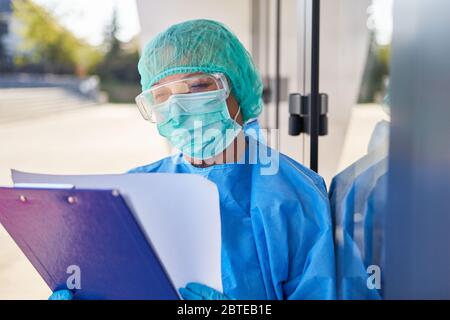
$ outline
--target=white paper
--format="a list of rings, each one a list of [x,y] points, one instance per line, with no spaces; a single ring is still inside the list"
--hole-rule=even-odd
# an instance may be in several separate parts
[[[184,286],[189,282],[200,282],[222,292],[221,269],[221,231],[219,201],[217,188],[215,184],[200,176],[191,174],[172,174],[160,173],[144,174],[86,175],[49,175],[28,173],[12,170],[12,178],[15,184],[43,183],[48,184],[70,184],[79,189],[117,189],[124,198],[147,237],[151,242],[174,285],[177,289]]]

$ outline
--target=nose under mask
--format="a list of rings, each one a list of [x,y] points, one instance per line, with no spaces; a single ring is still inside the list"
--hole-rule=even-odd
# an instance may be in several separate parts
[[[233,120],[230,115],[228,109],[222,90],[218,90],[214,92],[196,93],[194,97],[187,94],[172,96],[167,105],[168,115],[168,119],[164,122],[157,125],[160,135],[168,139],[171,144],[185,154],[192,158],[203,160],[211,158],[216,156],[225,150],[235,139],[242,130],[242,126],[237,123],[236,120],[240,113],[240,107]]]

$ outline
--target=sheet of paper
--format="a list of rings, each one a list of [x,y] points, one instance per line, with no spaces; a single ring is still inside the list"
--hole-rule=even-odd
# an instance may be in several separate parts
[[[189,174],[167,174],[163,173],[145,174],[82,175],[49,175],[28,173],[12,170],[12,179],[15,184],[43,183],[48,184],[66,184],[73,185],[79,189],[116,189],[123,196],[157,253],[173,283],[176,288],[184,287],[187,282],[200,282],[218,290],[222,292],[221,269],[221,227],[218,191],[216,185],[201,176]]]

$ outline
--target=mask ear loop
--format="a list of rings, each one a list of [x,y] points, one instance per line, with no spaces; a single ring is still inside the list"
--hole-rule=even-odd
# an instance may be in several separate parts
[[[237,119],[239,115],[241,110],[240,105],[238,109],[238,110],[233,120],[236,122]]]

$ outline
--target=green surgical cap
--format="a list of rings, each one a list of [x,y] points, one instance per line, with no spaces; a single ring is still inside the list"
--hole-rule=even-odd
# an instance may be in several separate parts
[[[152,39],[146,46],[138,64],[138,69],[141,76],[141,83],[143,91],[149,89],[153,84],[170,75],[182,73],[193,73],[198,72],[211,73],[220,72],[226,75],[230,83],[231,91],[239,104],[245,121],[258,116],[262,109],[262,81],[249,53],[235,35],[222,24],[211,20],[191,20],[172,26]]]

